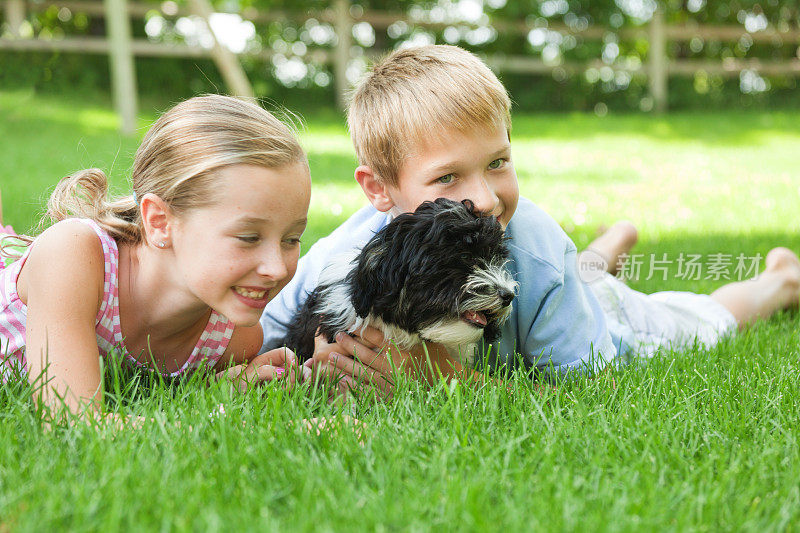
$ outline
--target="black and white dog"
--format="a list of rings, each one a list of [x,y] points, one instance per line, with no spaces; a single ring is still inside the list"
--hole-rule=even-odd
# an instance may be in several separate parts
[[[499,335],[501,325],[509,315],[517,284],[505,268],[508,256],[503,229],[494,217],[478,215],[468,199],[461,203],[441,198],[433,202],[425,202],[414,212],[399,215],[373,237],[354,258],[352,254],[337,258],[322,271],[319,285],[310,295],[290,325],[284,345],[294,349],[301,361],[313,356],[315,334],[318,330],[332,342],[335,334],[342,331],[356,332],[367,326],[375,326],[402,349],[408,349],[426,340],[446,346],[450,355],[471,366],[474,362],[476,347],[482,336],[491,341]]]

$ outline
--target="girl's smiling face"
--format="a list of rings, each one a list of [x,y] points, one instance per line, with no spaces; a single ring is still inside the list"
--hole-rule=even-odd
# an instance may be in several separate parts
[[[239,326],[249,326],[257,323],[266,304],[290,281],[296,270],[300,252],[300,238],[306,226],[310,197],[310,178],[307,165],[303,162],[274,169],[244,164],[233,165],[219,169],[218,199],[212,206],[188,211],[175,220],[170,237],[179,275],[188,292]]]

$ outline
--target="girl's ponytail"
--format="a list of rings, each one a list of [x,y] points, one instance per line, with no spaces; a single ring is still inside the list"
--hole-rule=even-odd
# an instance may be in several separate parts
[[[71,217],[88,218],[93,220],[119,242],[136,243],[141,242],[141,236],[137,206],[132,195],[112,201],[108,201],[108,179],[102,170],[94,168],[79,171],[60,180],[49,198],[45,217],[54,223]],[[44,218],[40,224],[45,223]]]

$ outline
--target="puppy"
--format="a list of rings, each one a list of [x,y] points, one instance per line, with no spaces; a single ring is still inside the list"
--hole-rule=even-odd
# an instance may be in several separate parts
[[[377,328],[402,349],[409,349],[425,341],[443,344],[451,356],[470,366],[474,363],[477,344],[483,336],[488,342],[497,338],[502,324],[509,315],[517,284],[505,268],[508,256],[503,229],[495,217],[477,215],[468,199],[461,203],[441,198],[433,202],[424,202],[414,213],[400,214],[373,237],[353,259],[353,254],[338,257],[322,271],[318,287],[312,292],[290,325],[284,344],[294,350],[303,361],[313,356],[315,335],[319,330],[331,343],[336,333],[343,331],[356,333],[368,325]]]

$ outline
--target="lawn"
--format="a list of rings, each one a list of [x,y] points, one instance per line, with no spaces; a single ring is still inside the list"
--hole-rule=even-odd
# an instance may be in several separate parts
[[[167,384],[138,375],[119,382],[112,364],[106,375],[110,408],[152,419],[139,429],[77,426],[43,430],[22,386],[0,387],[0,530],[92,529],[230,530],[257,529],[320,531],[366,530],[793,530],[800,521],[798,316],[787,312],[711,349],[671,353],[600,376],[538,390],[523,376],[513,376],[508,386],[418,385],[401,382],[394,401],[384,404],[362,398],[342,408],[327,405],[318,393],[267,387],[241,395],[198,378]],[[800,113],[731,112],[723,114],[675,114],[660,119],[644,115],[523,115],[514,117],[513,154],[522,192],[552,214],[581,248],[602,225],[627,217],[640,227],[641,278],[630,283],[647,292],[663,289],[709,292],[726,281],[705,269],[698,279],[685,279],[678,270],[680,253],[700,255],[705,268],[724,259],[732,276],[737,256],[752,257],[780,244],[800,251],[800,176],[796,168]],[[121,138],[108,102],[78,97],[44,97],[25,92],[0,92],[0,177],[5,221],[24,231],[34,226],[49,187],[71,171],[96,165],[110,173],[114,193],[127,192],[126,177],[139,138],[157,114],[153,109],[142,114],[137,138]],[[305,249],[365,203],[352,177],[354,155],[340,116],[332,112],[308,117],[300,138],[309,155],[314,188]],[[361,441],[346,427],[311,436],[296,421],[343,411],[366,422]],[[670,268],[647,279],[653,259],[665,259]],[[222,403],[227,416],[208,416]]]

